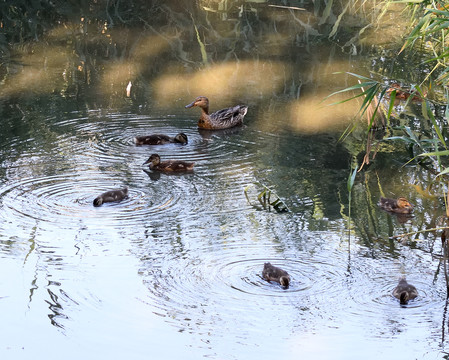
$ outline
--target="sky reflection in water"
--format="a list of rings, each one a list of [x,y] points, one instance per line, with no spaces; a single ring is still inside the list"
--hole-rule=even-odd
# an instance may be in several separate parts
[[[144,34],[133,48],[133,61],[107,63],[99,79],[98,97],[88,97],[96,83],[78,91],[86,97],[86,108],[78,108],[79,100],[71,98],[70,87],[60,91],[60,67],[76,60],[55,56],[46,71],[39,62],[23,60],[31,66],[22,68],[13,83],[9,77],[1,93],[4,98],[19,96],[31,82],[28,90],[51,95],[50,100],[36,100],[35,110],[18,101],[22,116],[13,110],[5,121],[5,134],[0,143],[1,176],[0,191],[0,306],[3,316],[1,355],[6,358],[43,357],[50,351],[71,359],[117,356],[196,359],[206,357],[220,359],[279,358],[286,359],[407,357],[434,358],[441,354],[445,331],[445,286],[433,238],[424,243],[400,243],[387,237],[426,224],[419,213],[405,225],[373,206],[379,196],[378,175],[387,194],[395,194],[399,189],[422,210],[433,200],[423,199],[405,179],[415,176],[414,169],[399,169],[388,161],[354,187],[353,236],[348,239],[346,181],[352,154],[327,131],[344,128],[354,109],[315,111],[318,102],[330,92],[327,87],[337,86],[320,75],[354,65],[343,55],[332,57],[325,47],[312,52],[289,53],[287,59],[276,53],[266,59],[232,60],[197,69],[176,57],[159,58],[171,50],[163,35]],[[198,111],[183,109],[196,95],[208,95],[213,110],[245,101],[250,107],[244,126],[232,131],[214,133],[197,131]],[[243,191],[249,185],[254,185],[254,203],[260,183],[272,187],[292,211],[288,213],[267,212],[248,204]],[[192,174],[168,175],[145,172],[141,165],[155,151],[165,159],[195,160],[195,170]],[[134,146],[133,136],[154,133],[175,134],[182,131],[189,137],[188,145]],[[262,264],[267,261],[286,269],[293,279],[288,291],[261,279]],[[400,275],[406,275],[421,295],[404,308],[390,294]],[[129,198],[118,204],[107,204],[95,209],[91,202],[101,192],[124,185],[129,186]],[[124,89],[130,78],[133,82],[132,96],[126,99]],[[346,79],[335,77],[340,88]],[[64,104],[59,96],[67,94],[69,99]],[[333,61],[320,60],[324,53]],[[50,46],[42,51],[52,53]]]

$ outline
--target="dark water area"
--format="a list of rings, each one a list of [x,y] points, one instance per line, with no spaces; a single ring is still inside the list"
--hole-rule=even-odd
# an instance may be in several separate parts
[[[276,8],[262,2],[172,2],[126,5],[116,2],[107,8],[103,18],[71,11],[62,25],[47,25],[41,35],[12,49],[1,67],[0,108],[0,308],[2,315],[0,358],[21,359],[61,356],[67,359],[92,358],[237,359],[310,359],[401,358],[438,359],[446,357],[447,293],[439,234],[436,230],[398,240],[395,235],[437,227],[445,211],[443,192],[422,169],[409,163],[407,148],[383,143],[373,164],[357,176],[352,192],[350,220],[347,179],[363,148],[363,129],[344,142],[338,140],[360,106],[357,102],[330,107],[321,101],[331,93],[354,83],[348,75],[331,75],[335,70],[404,78],[395,61],[381,54],[392,53],[397,43],[383,43],[368,24],[376,17],[376,7],[336,8],[327,19],[324,9],[305,2],[278,3]],[[221,131],[198,130],[199,109],[184,109],[198,95],[209,96],[212,111],[242,103],[249,107],[243,126]],[[193,173],[161,174],[141,165],[154,152],[163,158],[196,162]],[[376,204],[380,196],[405,197],[415,205],[414,216],[404,220],[382,211]],[[163,133],[172,136],[180,132],[186,133],[189,143],[135,146],[134,136]],[[287,290],[262,278],[263,264],[268,261],[286,270],[293,280]],[[391,294],[401,275],[417,287],[420,296],[403,307]],[[121,202],[94,207],[91,202],[102,192],[127,185],[130,195]],[[263,208],[257,198],[266,185],[290,210],[282,213]],[[385,34],[399,30],[400,8],[389,11],[380,25]],[[346,13],[337,37],[327,38],[341,11]],[[414,117],[420,108],[410,109],[407,120]]]

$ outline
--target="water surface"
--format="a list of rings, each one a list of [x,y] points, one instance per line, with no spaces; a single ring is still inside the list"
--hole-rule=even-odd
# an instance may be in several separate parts
[[[9,359],[44,357],[51,352],[69,359],[103,357],[213,359],[286,359],[410,357],[424,359],[444,358],[445,350],[447,294],[437,232],[399,242],[389,236],[433,226],[445,211],[440,196],[425,196],[419,190],[426,177],[415,166],[402,167],[408,156],[399,151],[394,161],[381,151],[375,165],[359,176],[353,189],[352,220],[348,224],[348,195],[346,183],[355,154],[337,139],[353,114],[351,109],[334,110],[319,104],[332,89],[346,86],[347,77],[328,77],[332,69],[369,68],[371,57],[364,53],[355,58],[331,42],[310,44],[291,22],[301,18],[294,10],[253,8],[229,18],[200,6],[193,14],[169,4],[167,13],[180,16],[174,27],[186,26],[179,34],[162,22],[136,35],[135,29],[123,29],[123,38],[109,31],[119,53],[125,47],[135,56],[105,58],[84,47],[90,59],[66,57],[62,64],[49,55],[55,42],[37,45],[47,55],[23,56],[15,74],[6,75],[2,92],[3,131],[0,143],[0,308],[3,315],[1,355]],[[243,102],[250,105],[244,126],[230,131],[212,132],[197,130],[198,109],[184,109],[198,95],[210,96],[212,109]],[[403,195],[416,205],[415,216],[404,223],[377,208],[376,203],[381,193],[391,196]],[[151,153],[159,153],[162,159],[195,161],[195,171],[187,174],[166,175],[152,172],[141,165]],[[188,145],[134,146],[133,136],[160,133],[173,136],[181,131],[188,135]],[[268,261],[289,271],[293,284],[286,290],[261,278],[263,263]],[[419,290],[418,298],[403,307],[390,295],[400,276],[406,276]],[[288,205],[289,213],[263,210],[256,198],[265,184]],[[99,193],[126,185],[130,196],[122,202],[94,208],[91,202]],[[206,47],[207,65],[192,24],[181,21],[192,18]],[[20,81],[31,73],[36,77],[28,89],[20,88]],[[72,69],[72,76],[85,75],[82,82],[67,78],[62,68]],[[214,19],[217,33],[204,32]],[[92,58],[103,64],[88,70]],[[129,81],[133,83],[129,98],[125,90]],[[238,25],[243,30],[223,35]],[[55,53],[69,55],[64,46]],[[57,29],[50,35],[62,41]],[[53,59],[43,68],[43,58]]]

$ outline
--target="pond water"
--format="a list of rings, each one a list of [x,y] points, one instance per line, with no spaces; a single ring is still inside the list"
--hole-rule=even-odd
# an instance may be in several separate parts
[[[348,85],[349,78],[329,74],[338,69],[365,72],[373,65],[373,56],[358,54],[327,41],[310,44],[307,38],[315,27],[304,26],[311,12],[244,3],[227,12],[201,4],[178,8],[170,3],[159,6],[161,20],[138,29],[112,28],[102,33],[104,38],[85,37],[77,46],[79,26],[56,28],[41,42],[35,43],[5,70],[1,93],[2,131],[0,142],[0,306],[2,321],[0,354],[3,359],[42,358],[56,354],[67,359],[92,358],[237,359],[307,359],[404,358],[437,359],[446,357],[447,293],[437,232],[399,242],[393,235],[434,227],[445,208],[441,196],[424,186],[430,181],[419,167],[405,166],[408,154],[399,150],[393,159],[389,149],[379,152],[374,165],[357,177],[353,190],[351,223],[348,223],[348,179],[354,154],[338,138],[359,105],[331,108],[319,104],[327,94]],[[212,111],[242,102],[250,106],[243,127],[220,132],[198,131],[199,110],[183,108],[200,94],[209,96]],[[196,162],[192,173],[168,175],[150,171],[141,164],[154,152],[163,158]],[[415,205],[415,216],[404,223],[379,209],[376,204],[382,193],[392,197],[405,196]],[[189,137],[188,145],[135,146],[133,139],[135,135],[166,134],[173,136],[181,131]],[[293,281],[287,290],[261,279],[263,264],[268,261],[288,271]],[[418,288],[419,296],[404,307],[390,294],[402,275]],[[129,197],[122,202],[93,207],[92,200],[103,191],[123,186],[129,187]],[[288,213],[263,208],[256,198],[266,185],[288,206]],[[162,12],[176,24],[168,27]],[[125,89],[131,81],[129,97]]]

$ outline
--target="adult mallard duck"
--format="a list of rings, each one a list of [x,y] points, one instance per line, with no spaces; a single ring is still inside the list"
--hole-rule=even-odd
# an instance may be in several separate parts
[[[161,162],[159,154],[152,154],[143,165],[148,164],[150,169],[165,172],[175,172],[192,171],[194,166],[194,162],[189,162],[170,160]]]
[[[288,273],[284,270],[278,267],[274,266],[270,263],[269,262],[264,264],[264,267],[262,273],[263,278],[268,281],[274,281],[280,283],[283,287],[288,288],[288,287],[290,283],[290,277]]]
[[[414,205],[410,204],[408,200],[403,197],[399,197],[398,199],[393,199],[381,197],[379,202],[378,204],[383,210],[395,213],[402,214],[409,214],[413,211]]]
[[[111,202],[117,202],[121,201],[127,197],[128,195],[128,188],[126,187],[122,189],[117,189],[108,191],[100,195],[96,198],[93,200],[93,204],[96,208],[100,206],[104,203]]]
[[[406,281],[405,277],[404,277],[399,280],[399,281],[398,285],[394,288],[393,293],[392,291],[393,296],[400,300],[400,304],[404,305],[408,303],[408,301],[413,299],[417,297],[418,296],[418,292],[415,286],[414,286],[410,284]]]
[[[136,136],[135,139],[135,144],[138,145],[158,145],[170,143],[174,143],[187,144],[188,140],[187,135],[183,133],[178,133],[175,137],[171,137],[166,135],[158,134],[143,136]]]
[[[242,125],[244,116],[247,114],[248,107],[244,105],[239,105],[217,111],[209,115],[209,101],[207,97],[203,96],[198,96],[191,104],[184,106],[187,108],[195,107],[196,106],[201,108],[201,115],[198,124],[199,128],[214,130],[215,129],[225,129],[240,125]]]

